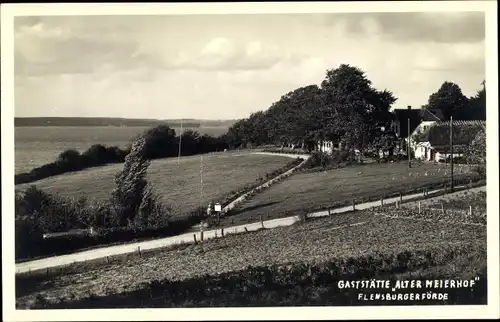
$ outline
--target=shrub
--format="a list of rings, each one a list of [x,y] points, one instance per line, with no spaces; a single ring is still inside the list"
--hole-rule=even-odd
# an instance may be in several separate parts
[[[353,151],[343,150],[345,151],[335,150],[330,154],[318,151],[314,151],[311,156],[307,161],[304,168],[309,169],[318,168],[323,169],[327,169],[335,167],[344,166],[355,162],[355,155]]]

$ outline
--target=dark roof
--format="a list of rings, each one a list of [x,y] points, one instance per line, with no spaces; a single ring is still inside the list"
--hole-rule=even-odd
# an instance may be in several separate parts
[[[485,131],[486,123],[485,121],[453,121],[453,141],[454,145],[469,145],[480,131]],[[430,142],[431,146],[444,146],[449,144],[450,136],[450,122],[439,122],[429,128],[414,139],[418,142]]]
[[[406,138],[408,135],[408,118],[410,118],[410,133],[413,133],[415,129],[419,126],[421,122],[425,121],[429,121],[440,122],[444,119],[442,114],[440,110],[436,110],[424,108],[416,109],[407,109],[395,109],[392,111],[395,116],[395,121],[393,127],[397,134],[401,138]]]
[[[410,120],[410,133],[412,133],[415,129],[421,122],[421,113],[420,109],[410,109],[404,108],[406,109],[395,109],[392,111],[395,116],[395,122],[394,127],[397,134],[400,138],[406,138],[408,135],[408,117]]]
[[[422,121],[435,121],[439,122],[443,120],[444,120],[444,118],[442,112],[439,110],[434,110],[425,108],[421,108],[423,109],[420,109],[421,113],[421,117]]]

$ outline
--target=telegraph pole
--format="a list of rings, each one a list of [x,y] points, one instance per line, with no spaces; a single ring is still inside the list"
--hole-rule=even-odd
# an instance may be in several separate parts
[[[181,120],[180,132],[179,137],[179,143],[178,160],[178,166],[180,163],[181,148],[182,134],[183,130],[183,126],[182,119]]]
[[[200,200],[199,202],[201,211],[203,212],[203,207],[202,203],[203,195],[203,155],[201,155],[200,158]]]
[[[451,185],[450,183],[451,192],[454,192],[454,172],[453,151],[453,117],[450,117],[450,157],[451,175]]]
[[[408,167],[411,168],[411,160],[410,143],[410,113],[408,113],[408,120],[407,128],[408,134],[407,141],[407,145],[408,163]],[[411,110],[411,106],[408,106],[408,112]]]

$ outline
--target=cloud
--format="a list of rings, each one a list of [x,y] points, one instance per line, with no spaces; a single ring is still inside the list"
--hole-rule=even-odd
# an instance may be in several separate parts
[[[171,61],[165,61],[165,67],[168,69],[187,69],[210,70],[258,70],[269,69],[280,62],[287,61],[297,62],[304,58],[299,55],[281,52],[279,47],[264,44],[258,41],[238,42],[222,37],[218,37],[209,41],[198,53],[188,54],[184,52],[180,52],[178,56]]]
[[[467,43],[480,42],[485,39],[485,16],[484,12],[393,12],[389,13],[352,13],[339,15],[331,14],[327,14],[320,19],[317,19],[317,23],[326,26],[331,26],[339,23],[339,20],[346,24],[348,32],[354,35],[376,33],[388,40],[404,42],[424,42],[453,43],[460,42]]]
[[[103,67],[110,67],[114,70],[127,70],[141,68],[145,66],[155,67],[159,64],[158,60],[146,53],[138,53],[139,42],[132,37],[120,37],[120,34],[114,35],[110,31],[114,28],[109,28],[98,34],[79,29],[77,25],[57,24],[50,20],[48,22],[35,19],[17,21],[15,32],[15,75],[35,76],[69,74],[91,74]]]
[[[15,67],[16,79],[16,116],[40,115],[145,117],[169,118],[178,117],[224,118],[246,117],[253,111],[265,109],[284,94],[301,86],[321,83],[327,70],[345,63],[362,68],[377,89],[390,89],[398,97],[397,106],[420,106],[446,80],[459,84],[466,95],[474,94],[484,77],[485,67],[484,32],[476,28],[468,15],[408,13],[388,14],[366,14],[259,15],[102,17],[43,17],[16,19]],[[458,30],[469,22],[472,30],[455,34],[452,29]]]

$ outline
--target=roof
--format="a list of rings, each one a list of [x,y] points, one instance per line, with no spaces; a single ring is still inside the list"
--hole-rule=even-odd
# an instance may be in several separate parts
[[[486,123],[485,121],[453,121],[453,137],[454,145],[469,145],[480,131],[485,131]],[[419,142],[430,142],[431,146],[435,147],[438,146],[444,146],[449,145],[450,137],[450,122],[439,122],[416,137],[415,140]]]
[[[421,120],[424,121],[436,121],[440,122],[440,121],[444,120],[444,117],[441,111],[442,110],[436,110],[424,108],[423,108],[420,110],[421,114]]]
[[[396,131],[397,135],[402,138],[406,138],[408,135],[408,117],[410,120],[410,134],[414,131],[421,122],[421,113],[420,109],[410,109],[404,108],[406,109],[395,109],[392,111],[395,116],[395,120],[398,124]]]

